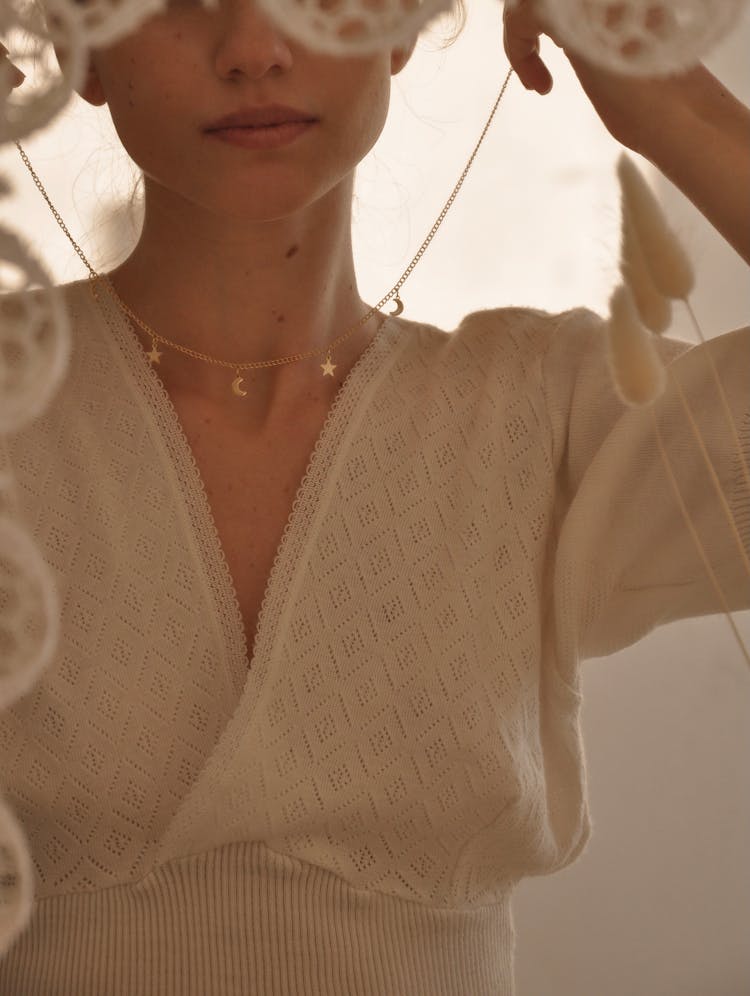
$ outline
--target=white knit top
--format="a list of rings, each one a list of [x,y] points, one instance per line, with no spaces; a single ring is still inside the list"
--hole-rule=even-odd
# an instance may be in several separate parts
[[[579,856],[590,832],[580,725],[579,662],[631,644],[659,623],[720,610],[655,446],[651,413],[624,408],[610,385],[600,318],[584,308],[560,315],[512,307],[470,313],[454,331],[389,317],[339,390],[300,486],[268,581],[252,655],[248,655],[239,605],[200,477],[173,406],[131,329],[105,291],[102,312],[85,279],[63,286],[75,333],[70,374],[44,416],[6,442],[20,487],[23,517],[56,575],[63,603],[62,635],[56,659],[33,689],[0,716],[1,787],[29,837],[36,877],[33,919],[0,962],[0,994],[17,996],[512,996],[513,986],[512,892],[520,878],[559,870]],[[732,609],[750,608],[750,580],[671,380],[657,416],[683,494]],[[746,549],[750,551],[750,499],[704,351],[666,338],[658,346],[691,402]],[[750,328],[709,341],[745,450],[750,455]]]

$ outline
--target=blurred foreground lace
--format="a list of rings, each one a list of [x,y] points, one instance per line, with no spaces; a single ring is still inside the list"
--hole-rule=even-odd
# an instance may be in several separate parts
[[[66,375],[71,349],[69,322],[61,297],[44,265],[24,238],[0,226],[0,607],[0,710],[28,692],[54,657],[59,634],[60,606],[53,575],[21,521],[15,485],[4,439],[44,413]],[[167,7],[166,0],[0,0],[0,35],[10,55],[0,54],[0,144],[15,142],[50,126],[83,82],[90,47],[112,44]],[[539,0],[540,8],[567,47],[612,70],[637,75],[667,75],[695,65],[737,23],[747,0],[674,0],[659,4],[638,0],[615,3],[599,0]],[[341,57],[371,54],[385,47],[407,45],[429,25],[451,13],[454,0],[256,0],[286,34],[316,51]],[[620,330],[619,339],[612,339],[613,374],[629,404],[647,403],[657,395],[663,381],[639,327],[637,298],[649,293],[638,280],[627,282],[613,295],[610,333]],[[33,870],[28,843],[17,820],[0,796],[0,957],[29,922],[33,899]],[[13,195],[10,178],[0,175],[0,199]],[[666,315],[665,303],[651,297],[652,314]],[[208,8],[215,8],[219,0],[200,0]],[[14,65],[26,74],[21,86]]]

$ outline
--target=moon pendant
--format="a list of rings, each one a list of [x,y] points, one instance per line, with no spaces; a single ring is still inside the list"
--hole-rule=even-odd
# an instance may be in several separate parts
[[[244,379],[242,376],[238,376],[232,383],[232,390],[235,395],[239,397],[243,397],[247,396],[248,392],[242,389],[242,384]]]
[[[401,315],[404,310],[404,306],[401,300],[399,295],[397,294],[395,298],[396,305],[395,309],[389,314],[395,317]]]

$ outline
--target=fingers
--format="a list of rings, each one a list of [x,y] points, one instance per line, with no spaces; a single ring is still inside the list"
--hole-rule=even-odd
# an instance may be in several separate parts
[[[504,47],[507,57],[522,83],[527,89],[535,90],[541,94],[547,94],[552,89],[553,78],[539,54],[540,36],[545,31],[537,17],[530,0],[516,0],[515,4],[506,2],[503,15],[504,25]]]

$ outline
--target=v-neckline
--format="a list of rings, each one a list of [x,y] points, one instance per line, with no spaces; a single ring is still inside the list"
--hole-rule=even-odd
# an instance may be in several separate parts
[[[225,672],[238,705],[252,687],[260,691],[278,634],[284,610],[293,600],[293,590],[301,577],[305,552],[316,534],[315,528],[326,503],[323,499],[332,481],[331,469],[347,446],[379,378],[374,376],[379,370],[384,375],[384,359],[394,360],[400,322],[388,314],[368,345],[354,363],[332,401],[298,486],[266,581],[257,620],[252,649],[248,646],[239,598],[224,550],[202,476],[177,410],[125,316],[106,288],[99,285],[98,292],[105,318],[116,335],[120,354],[156,425],[155,442],[163,451],[164,465],[171,473],[173,488],[181,499],[184,531],[191,544],[196,570],[206,585],[204,593],[214,611]],[[93,308],[97,307],[92,288],[90,298]]]

